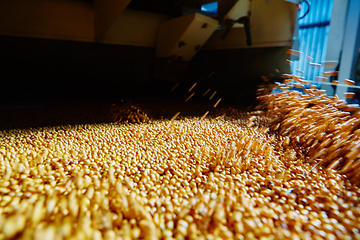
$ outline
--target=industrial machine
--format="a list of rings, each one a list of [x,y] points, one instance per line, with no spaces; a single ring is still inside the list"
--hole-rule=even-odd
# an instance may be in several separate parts
[[[287,49],[291,47],[297,14],[297,5],[294,1],[276,0],[158,0],[154,1],[138,0],[20,0],[16,1],[0,1],[0,57],[3,63],[0,68],[1,93],[1,103],[27,102],[70,101],[84,99],[110,99],[157,98],[170,96],[170,89],[179,82],[179,90],[172,92],[172,96],[183,98],[187,88],[198,82],[197,88],[200,92],[210,88],[217,91],[224,100],[241,103],[254,101],[257,85],[261,83],[261,76],[271,73],[280,79],[280,74],[273,71],[288,72],[289,67],[285,62]]]

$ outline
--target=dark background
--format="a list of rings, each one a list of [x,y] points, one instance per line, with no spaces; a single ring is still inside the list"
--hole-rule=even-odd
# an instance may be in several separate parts
[[[155,48],[127,46],[80,42],[28,38],[6,37],[0,37],[0,56],[1,60],[0,71],[1,92],[0,101],[2,105],[37,102],[42,103],[57,101],[77,101],[98,100],[109,101],[121,99],[173,98],[187,96],[187,89],[191,87],[194,82],[198,82],[198,86],[194,90],[206,90],[210,88],[214,89],[226,100],[245,104],[253,102],[257,85],[261,83],[261,76],[273,73],[279,78],[280,74],[275,73],[275,69],[285,68],[283,62],[286,58],[285,48],[258,48],[219,50],[201,50],[190,63],[185,63],[180,60],[160,59],[155,59]],[[178,82],[180,82],[178,90],[170,94],[170,89]],[[214,71],[210,78],[205,77]],[[183,86],[184,92],[179,91]]]
[[[11,122],[10,113],[16,113],[17,119],[22,118],[22,112],[27,112],[31,115],[30,109],[55,111],[57,107],[76,106],[85,106],[116,103],[122,100],[143,103],[158,102],[184,102],[189,95],[188,89],[197,81],[198,85],[194,88],[195,95],[186,105],[191,109],[191,102],[201,102],[214,104],[218,99],[222,97],[222,104],[243,108],[251,106],[255,102],[257,85],[262,84],[261,76],[273,73],[278,80],[281,72],[287,72],[287,67],[284,63],[287,56],[285,52],[288,47],[235,49],[223,50],[202,50],[188,63],[183,62],[179,59],[155,59],[155,48],[68,41],[17,37],[0,36],[0,124],[7,125],[3,122]],[[203,98],[203,93],[209,88],[217,93],[210,102],[209,98],[210,94]],[[170,91],[176,83],[180,85],[172,92]],[[280,69],[280,73],[275,73],[276,68]]]

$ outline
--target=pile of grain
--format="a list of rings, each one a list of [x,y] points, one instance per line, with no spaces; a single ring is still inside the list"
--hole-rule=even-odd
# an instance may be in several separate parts
[[[143,110],[137,103],[136,105],[129,102],[130,103],[114,104],[113,104],[110,110],[109,118],[111,122],[126,123],[149,123],[151,118],[148,116],[147,111]]]
[[[337,96],[329,97],[321,90],[311,89],[306,89],[306,94],[304,95],[297,91],[285,91],[281,93],[266,95],[261,97],[262,101],[260,108],[267,108],[266,117],[271,123],[272,129],[278,132],[281,136],[285,137],[285,142],[290,142],[299,149],[299,151],[303,152],[307,161],[315,165],[320,165],[328,169],[335,169],[346,175],[355,184],[360,185],[360,114],[358,107],[349,105],[343,100],[339,100]]]
[[[325,172],[306,161],[309,153],[292,143],[293,135],[279,136],[260,123],[271,116],[252,116],[247,121],[221,118],[184,118],[180,120],[153,121],[140,124],[120,124],[116,123],[75,125],[19,130],[9,130],[0,132],[0,239],[93,239],[256,239],[343,239],[360,238],[360,192],[358,187],[348,181],[346,177],[331,168]],[[285,125],[280,120],[280,131],[285,131]],[[303,135],[298,135],[299,142],[303,143]]]

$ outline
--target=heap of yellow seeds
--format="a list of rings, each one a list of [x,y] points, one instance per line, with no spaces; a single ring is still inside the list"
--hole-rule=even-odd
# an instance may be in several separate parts
[[[139,106],[131,103],[124,103],[126,104],[116,105],[118,104],[113,104],[110,111],[110,121],[114,122],[125,123],[148,123],[150,122],[150,118],[146,112]]]
[[[278,136],[265,126],[261,126],[262,115],[250,116],[246,121],[237,119],[231,120],[223,118],[186,118],[179,120],[168,120],[137,124],[122,124],[114,123],[75,125],[18,130],[8,130],[0,132],[0,239],[32,239],[36,240],[87,239],[91,240],[152,239],[360,239],[360,192],[358,187],[350,183],[345,176],[331,169],[324,171],[306,162],[306,152],[300,151],[289,142],[287,137]]]
[[[306,89],[306,96],[297,91],[286,91],[276,94],[272,94],[262,97],[263,101],[262,106],[266,106],[267,110],[267,117],[271,120],[273,125],[272,129],[278,131],[281,136],[285,137],[285,142],[292,142],[300,151],[304,152],[308,162],[325,167],[328,169],[335,169],[346,175],[355,184],[360,185],[360,115],[359,108],[346,104],[346,102],[337,98],[337,96],[331,97],[326,96],[321,90],[311,89]]]

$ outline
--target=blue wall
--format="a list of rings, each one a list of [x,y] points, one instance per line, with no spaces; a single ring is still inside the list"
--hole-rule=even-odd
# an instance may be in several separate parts
[[[296,69],[300,69],[304,71],[303,77],[308,80],[316,80],[316,76],[320,75],[323,69],[310,67],[307,55],[315,59],[311,62],[320,63],[325,60],[331,16],[333,4],[333,0],[311,0],[310,9],[307,15],[303,18],[299,20],[299,30],[298,35],[299,45],[299,49],[302,53],[299,58],[293,62],[293,70],[296,75],[297,73]],[[299,12],[299,17],[303,16],[306,12],[308,8],[307,4],[304,1]]]

